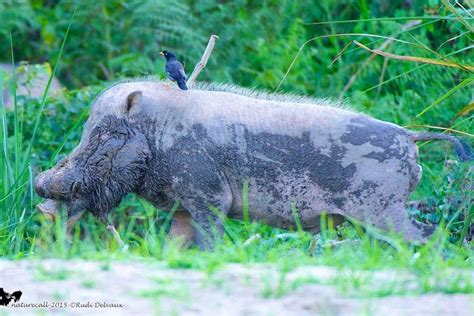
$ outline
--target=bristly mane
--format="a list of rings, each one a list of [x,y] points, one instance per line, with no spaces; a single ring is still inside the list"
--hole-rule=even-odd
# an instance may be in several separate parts
[[[277,93],[241,87],[233,84],[201,82],[197,82],[193,87],[193,89],[204,91],[216,91],[232,93],[244,96],[251,98],[264,100],[286,102],[312,104],[317,104],[321,106],[326,106],[349,109],[349,106],[343,102],[335,101],[328,98],[318,98],[290,93]]]
[[[300,95],[292,93],[275,93],[247,88],[241,87],[233,84],[202,82],[196,82],[191,89],[203,91],[214,91],[232,93],[256,99],[283,102],[314,104],[351,110],[354,111],[354,109],[350,108],[345,102],[337,101],[327,98],[318,98]],[[164,83],[166,82],[156,76],[141,76],[143,77],[130,78],[118,80],[119,81],[113,83],[103,90],[94,98],[93,103],[102,95],[107,91],[113,87],[120,84],[132,82],[143,82]]]

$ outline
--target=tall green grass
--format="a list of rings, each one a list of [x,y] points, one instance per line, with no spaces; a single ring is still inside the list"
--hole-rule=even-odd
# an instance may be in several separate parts
[[[2,121],[1,137],[2,153],[0,161],[0,170],[2,175],[0,207],[0,235],[1,239],[0,256],[6,253],[15,253],[22,257],[24,248],[23,244],[27,241],[26,227],[34,211],[35,196],[33,190],[33,174],[31,162],[32,150],[40,123],[50,86],[58,68],[74,15],[73,13],[59,50],[55,65],[44,91],[39,108],[35,109],[36,113],[32,135],[25,149],[24,147],[23,120],[24,107],[19,109],[16,90],[16,70],[12,71],[12,82],[11,89],[14,101],[13,124],[13,135],[9,134],[10,130],[8,124],[5,105],[3,101],[3,95],[0,100]],[[11,61],[12,67],[15,70],[15,62],[13,50],[13,39],[10,32]],[[2,94],[4,84],[0,81],[0,90]]]

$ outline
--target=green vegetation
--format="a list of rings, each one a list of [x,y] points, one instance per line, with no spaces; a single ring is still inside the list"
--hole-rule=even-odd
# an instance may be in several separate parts
[[[34,209],[40,198],[33,193],[32,182],[36,173],[52,166],[77,145],[94,96],[113,81],[125,77],[153,74],[164,78],[164,61],[157,53],[163,49],[173,51],[183,60],[188,74],[200,56],[210,34],[216,33],[221,37],[200,80],[231,83],[253,88],[347,100],[354,108],[380,119],[411,127],[454,132],[473,143],[473,73],[474,5],[472,1],[464,1],[462,6],[436,0],[413,1],[321,0],[310,5],[303,1],[234,1],[226,3],[205,0],[189,1],[22,1],[0,1],[0,62],[12,64],[24,60],[33,63],[49,62],[51,75],[55,75],[68,87],[63,98],[52,98],[45,95],[41,100],[17,98],[13,110],[0,109],[0,257],[16,259],[26,257],[88,258],[104,260],[103,270],[108,269],[110,260],[156,258],[175,268],[194,268],[212,272],[226,263],[275,263],[281,268],[281,277],[278,288],[266,288],[261,295],[275,298],[304,284],[319,282],[313,279],[300,279],[289,284],[285,282],[285,273],[298,265],[321,264],[357,270],[404,269],[416,275],[416,287],[408,289],[399,284],[385,284],[380,287],[370,287],[371,275],[348,274],[334,281],[342,291],[377,296],[406,293],[446,292],[474,293],[474,285],[461,271],[474,267],[474,250],[471,243],[474,217],[472,164],[457,164],[453,149],[443,143],[425,143],[420,146],[420,159],[424,172],[422,182],[412,196],[412,200],[425,200],[430,213],[411,208],[412,215],[425,222],[439,225],[438,232],[429,244],[417,247],[407,244],[395,236],[390,236],[398,246],[377,240],[355,225],[346,224],[334,230],[330,222],[323,223],[326,229],[315,237],[299,230],[289,232],[246,221],[226,221],[226,236],[213,254],[180,249],[177,242],[168,242],[165,248],[168,210],[157,209],[130,195],[111,216],[128,250],[120,249],[102,224],[91,215],[85,216],[75,228],[71,240],[67,240],[61,219],[51,223]],[[424,57],[428,63],[398,60],[377,56],[353,44],[353,39],[370,48],[402,56]],[[0,94],[6,85],[15,95],[15,78],[0,74]],[[165,283],[154,292],[142,295],[161,295],[176,290]],[[433,65],[429,60],[449,62],[456,67]],[[67,278],[68,271],[59,271],[55,278]],[[83,287],[94,287],[94,282],[85,280]]]
[[[35,279],[39,281],[61,280],[65,280],[69,278],[71,273],[71,271],[64,269],[53,269],[49,268],[49,269],[45,267],[40,265],[41,266],[38,266],[35,272]]]

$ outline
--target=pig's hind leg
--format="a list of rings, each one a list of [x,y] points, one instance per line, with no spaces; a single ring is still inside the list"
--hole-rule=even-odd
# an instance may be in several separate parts
[[[380,228],[386,231],[392,231],[401,234],[406,241],[418,243],[426,243],[434,232],[435,228],[432,226],[418,222],[414,219],[408,216],[408,212],[403,204],[396,204],[386,209],[378,221],[374,223],[376,227]]]
[[[194,243],[195,239],[195,229],[192,223],[192,217],[188,212],[184,211],[179,211],[174,214],[169,231],[168,236],[169,238],[174,239],[176,238],[181,239],[182,244],[180,245],[184,248],[188,248]]]

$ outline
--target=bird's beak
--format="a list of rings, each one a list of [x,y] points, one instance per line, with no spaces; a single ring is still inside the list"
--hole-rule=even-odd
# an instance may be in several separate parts
[[[160,55],[163,55],[164,57],[164,55],[163,51],[160,51]]]

